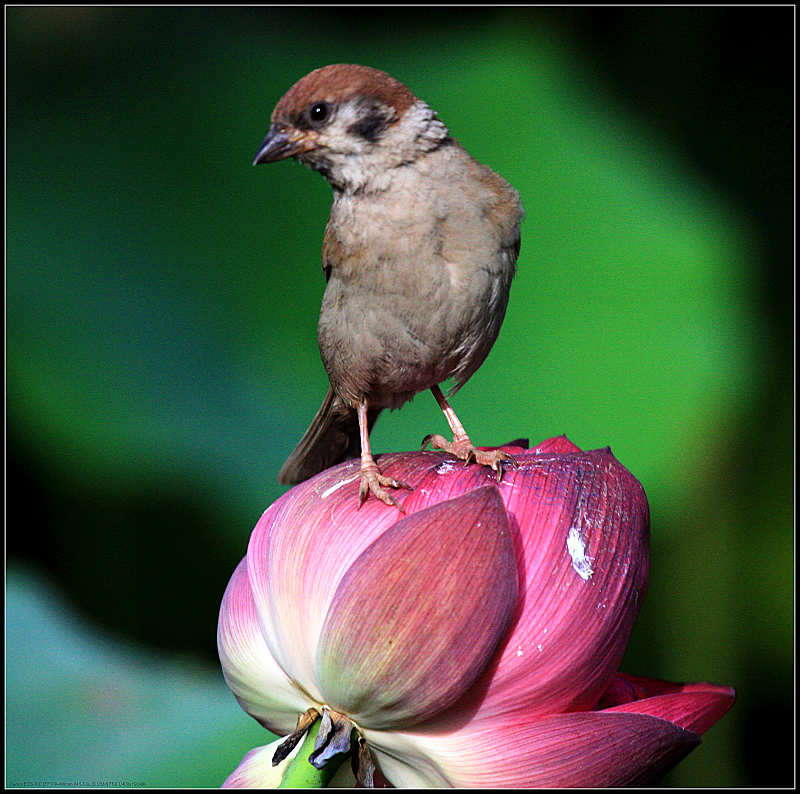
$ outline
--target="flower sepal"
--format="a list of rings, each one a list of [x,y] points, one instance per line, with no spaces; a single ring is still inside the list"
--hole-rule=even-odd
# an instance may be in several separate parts
[[[351,720],[345,715],[324,707],[321,715],[318,709],[311,707],[298,718],[297,728],[279,743],[272,756],[272,767],[280,765],[290,756],[301,741],[303,745],[283,774],[279,787],[285,788],[308,787],[323,787],[328,783],[344,760],[350,759],[352,771],[358,784],[366,788],[372,788],[374,784],[375,766],[365,740]]]
[[[272,765],[277,766],[288,757],[296,746],[303,738],[312,726],[321,717],[316,708],[311,707],[298,718],[296,729],[291,733],[286,736],[276,749],[272,758]]]

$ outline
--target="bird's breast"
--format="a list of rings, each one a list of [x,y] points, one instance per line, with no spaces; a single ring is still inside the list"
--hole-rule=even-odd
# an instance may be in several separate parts
[[[321,354],[333,386],[351,405],[366,396],[374,406],[397,407],[418,392],[454,377],[459,386],[480,366],[496,338],[505,311],[514,264],[505,253],[483,207],[466,192],[446,188],[417,177],[397,180],[393,190],[373,197],[338,197],[332,208],[323,246],[323,263],[329,278],[321,309],[318,333]]]

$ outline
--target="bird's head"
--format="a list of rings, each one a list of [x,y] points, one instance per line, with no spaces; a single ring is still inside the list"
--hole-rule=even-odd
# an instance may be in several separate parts
[[[432,110],[404,85],[386,73],[370,67],[347,64],[333,64],[313,71],[295,83],[279,101],[271,115],[271,126],[254,159],[254,164],[267,163],[293,157],[323,174],[336,190],[347,191],[367,189],[381,190],[386,182],[386,174],[399,165],[411,161],[441,144],[448,136],[448,130]]]

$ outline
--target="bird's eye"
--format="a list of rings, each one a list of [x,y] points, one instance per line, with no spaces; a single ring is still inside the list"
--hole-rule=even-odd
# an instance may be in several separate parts
[[[328,118],[330,111],[328,103],[322,102],[317,102],[310,106],[308,113],[310,121],[314,124],[321,124]]]

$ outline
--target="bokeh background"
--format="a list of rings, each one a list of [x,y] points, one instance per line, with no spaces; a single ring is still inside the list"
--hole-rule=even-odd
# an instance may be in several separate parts
[[[6,228],[7,391],[6,784],[218,786],[247,750],[268,738],[225,689],[215,655],[218,602],[259,515],[282,491],[275,475],[322,400],[327,384],[316,347],[316,320],[323,287],[319,252],[331,194],[321,177],[294,163],[250,167],[275,102],[298,77],[327,62],[358,62],[388,70],[434,107],[470,152],[519,188],[527,210],[519,267],[503,332],[488,360],[453,403],[477,443],[498,444],[523,435],[537,441],[563,432],[585,449],[608,445],[646,487],[652,512],[652,581],[622,669],[673,680],[709,680],[737,687],[736,706],[664,782],[673,786],[785,786],[794,782],[793,286],[793,7],[630,8],[307,8],[7,7]],[[432,397],[424,395],[379,421],[373,438],[376,451],[415,449],[424,434],[445,429]]]

